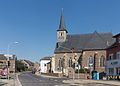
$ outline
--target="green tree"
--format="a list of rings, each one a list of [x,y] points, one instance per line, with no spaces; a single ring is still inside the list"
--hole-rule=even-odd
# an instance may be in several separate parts
[[[21,61],[17,60],[16,61],[16,72],[20,72],[25,71],[26,67]]]

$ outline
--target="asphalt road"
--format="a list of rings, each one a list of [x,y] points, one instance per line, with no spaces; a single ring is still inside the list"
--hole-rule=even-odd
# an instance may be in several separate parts
[[[97,83],[93,83],[89,84],[91,83],[87,84],[88,83],[84,84],[80,84],[76,83],[68,84],[63,83],[62,81],[66,79],[64,78],[49,78],[51,77],[47,78],[49,77],[38,76],[31,73],[24,73],[20,75],[19,74],[19,79],[22,85],[23,86],[116,86],[114,85],[110,85]]]
[[[22,85],[23,86],[61,86],[65,85],[66,86],[71,86],[63,83],[62,84],[62,80],[65,80],[62,78],[49,78],[35,75],[31,73],[24,73],[20,75],[19,74],[19,79]],[[73,86],[73,85],[72,84],[72,86]]]

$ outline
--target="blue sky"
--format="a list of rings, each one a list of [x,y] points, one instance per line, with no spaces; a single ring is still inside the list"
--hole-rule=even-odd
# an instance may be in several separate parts
[[[56,41],[56,30],[58,29],[61,11],[61,8],[64,8],[64,14],[66,26],[69,33],[70,34],[78,34],[91,33],[95,31],[95,30],[99,32],[111,32],[114,34],[112,35],[119,33],[120,31],[120,0],[0,0],[0,49],[0,53],[7,53],[7,48],[8,44],[18,41],[20,43],[18,44],[14,44],[10,45],[10,54],[16,54],[18,57],[18,59],[29,59],[32,61],[39,61],[39,59],[45,56],[48,56],[53,55]]]

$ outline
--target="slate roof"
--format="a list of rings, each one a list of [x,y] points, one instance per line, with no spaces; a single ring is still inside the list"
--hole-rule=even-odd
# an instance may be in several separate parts
[[[120,36],[120,33],[117,34],[113,36],[115,38],[119,36]]]
[[[31,66],[34,66],[34,63],[29,60],[23,60],[26,62]]]
[[[66,31],[67,32],[64,20],[63,11],[63,10],[62,8],[60,20],[59,29],[56,31]]]
[[[119,41],[117,40],[120,40],[116,38],[119,37],[120,37],[120,33],[117,34],[112,37],[116,39],[115,43],[114,43],[110,46],[106,49],[109,49],[116,48],[120,46]]]
[[[39,60],[50,60],[52,58],[49,56],[45,57],[44,57]]]
[[[5,54],[0,54],[0,60],[7,60],[7,57],[5,56],[3,55]]]
[[[81,52],[83,50],[92,50],[101,49],[105,49],[109,46],[113,44],[115,41],[112,37],[113,37],[112,33],[99,33],[95,31],[94,33],[85,34],[67,35],[67,38],[65,42],[60,42],[56,44],[56,47],[54,53],[68,52],[72,52],[71,49],[74,49],[74,51],[79,52]]]

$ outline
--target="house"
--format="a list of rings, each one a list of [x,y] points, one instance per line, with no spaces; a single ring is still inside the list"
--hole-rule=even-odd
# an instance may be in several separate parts
[[[34,63],[34,69],[35,67],[36,71],[40,72],[40,64],[37,62]]]
[[[49,69],[48,71],[48,67],[47,64],[51,61],[51,57],[49,56],[45,57],[44,56],[41,60],[40,58],[40,72],[43,73],[48,73]]]
[[[16,55],[10,55],[4,54],[0,54],[0,68],[2,68],[6,67],[7,69],[7,65],[9,69],[9,73],[14,73],[15,71],[15,62],[17,58]]]
[[[105,68],[106,54],[106,48],[110,46],[114,43],[114,41],[112,37],[113,36],[112,33],[108,32],[109,33],[99,33],[96,31],[92,33],[82,34],[69,34],[66,27],[64,20],[63,12],[62,10],[61,14],[59,27],[57,31],[57,39],[56,46],[54,51],[54,55],[52,59],[52,69],[54,73],[61,73],[67,76],[71,73],[72,73],[76,72],[74,71],[80,68],[87,69],[91,70],[89,71],[105,72]]]
[[[106,71],[107,75],[111,75],[118,76],[120,75],[120,33],[118,34],[117,34],[114,36],[112,37],[116,39],[114,44],[110,46],[107,50],[107,58],[106,67]]]
[[[34,63],[32,61],[28,60],[27,60],[23,59],[25,60],[20,60],[22,64],[23,63],[27,68],[28,69],[32,69],[34,67]]]

